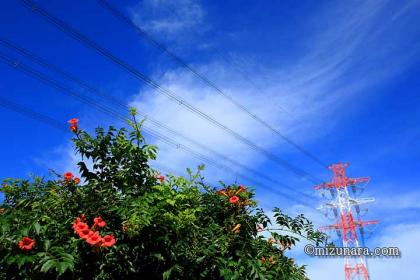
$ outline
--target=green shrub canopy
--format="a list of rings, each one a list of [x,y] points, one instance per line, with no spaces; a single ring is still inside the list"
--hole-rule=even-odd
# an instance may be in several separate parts
[[[79,128],[77,119],[70,120],[70,128],[74,135],[75,150],[83,159],[78,163],[81,179],[68,172],[62,175],[55,174],[53,179],[34,177],[29,180],[19,179],[4,179],[1,190],[6,195],[0,210],[0,279],[286,279],[306,279],[304,266],[297,265],[294,260],[284,255],[301,237],[316,244],[326,243],[326,236],[313,228],[313,224],[302,215],[291,218],[275,207],[273,225],[254,199],[255,192],[252,188],[234,184],[216,188],[206,184],[200,172],[205,167],[199,166],[196,173],[188,169],[188,178],[171,175],[163,176],[149,166],[149,161],[157,159],[157,147],[146,144],[141,132],[141,123],[137,122],[133,110],[130,130],[111,127],[106,131],[100,127],[96,129],[94,136]],[[262,230],[271,236],[268,240],[261,234]]]

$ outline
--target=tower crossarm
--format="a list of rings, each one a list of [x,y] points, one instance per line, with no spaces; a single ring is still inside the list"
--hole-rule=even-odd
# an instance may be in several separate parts
[[[376,200],[373,198],[360,198],[356,199],[354,198],[350,198],[350,203],[353,205],[359,205],[368,203],[373,202]]]
[[[354,221],[354,226],[357,227],[363,227],[369,225],[377,224],[380,222],[377,220],[372,220],[366,221],[356,220],[358,221]],[[328,225],[320,227],[320,230],[323,231],[334,230],[338,229],[339,230],[343,228],[343,227],[342,223],[335,223],[337,224]]]
[[[335,184],[332,182],[327,182],[314,186],[315,191],[316,190],[325,189],[328,189],[335,188]]]
[[[337,204],[334,202],[328,202],[326,203],[325,203],[321,205],[316,209],[321,210],[327,208],[337,208]]]
[[[325,231],[337,229],[341,229],[341,225],[339,224],[332,224],[334,225],[321,226],[320,229],[321,231]]]
[[[379,220],[373,220],[365,221],[357,220],[359,221],[355,221],[355,225],[358,227],[363,227],[369,225],[378,224],[379,222]]]
[[[370,177],[369,177],[349,178],[345,177],[340,180],[336,182],[332,181],[333,182],[327,182],[314,186],[314,189],[317,190],[323,189],[342,188],[362,183],[366,183],[370,181]]]
[[[370,177],[361,177],[357,178],[349,178],[347,179],[348,183],[348,185],[355,185],[361,183],[366,183],[370,181]]]

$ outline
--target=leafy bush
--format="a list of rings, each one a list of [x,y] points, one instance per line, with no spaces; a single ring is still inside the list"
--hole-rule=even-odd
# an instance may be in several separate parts
[[[222,185],[222,190],[206,185],[200,173],[202,166],[195,173],[188,169],[189,178],[168,175],[164,177],[150,167],[148,161],[156,159],[157,147],[146,144],[141,132],[141,124],[136,121],[134,112],[132,112],[131,130],[110,128],[106,131],[98,127],[94,136],[78,128],[76,119],[70,120],[76,152],[82,156],[83,161],[78,163],[83,182],[68,172],[63,175],[55,175],[53,180],[36,177],[29,180],[17,179],[4,179],[1,190],[6,197],[0,209],[0,278],[7,279],[205,279],[306,279],[304,268],[283,254],[301,237],[318,244],[325,242],[325,236],[314,229],[311,223],[302,215],[292,218],[275,208],[275,221],[280,231],[270,230],[271,221],[257,205],[254,190],[240,185]],[[268,240],[260,234],[264,231],[272,235]]]

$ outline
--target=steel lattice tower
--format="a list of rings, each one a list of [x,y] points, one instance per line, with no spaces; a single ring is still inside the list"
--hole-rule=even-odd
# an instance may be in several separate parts
[[[321,206],[319,209],[333,210],[337,220],[335,224],[327,226],[321,227],[321,230],[336,230],[339,235],[342,239],[342,247],[351,249],[354,248],[359,248],[360,246],[358,235],[356,230],[357,228],[362,229],[364,226],[378,223],[378,221],[362,221],[358,216],[354,217],[352,210],[352,207],[357,207],[361,204],[375,201],[373,198],[363,198],[357,199],[350,197],[348,187],[354,187],[359,184],[370,182],[370,177],[352,178],[348,178],[346,175],[345,168],[348,167],[348,163],[338,163],[330,165],[328,168],[333,172],[332,181],[315,186],[315,190],[330,190],[333,200]],[[344,264],[345,280],[351,280],[360,279],[367,280],[369,279],[369,275],[365,259],[362,255],[357,257],[345,257],[345,266]]]

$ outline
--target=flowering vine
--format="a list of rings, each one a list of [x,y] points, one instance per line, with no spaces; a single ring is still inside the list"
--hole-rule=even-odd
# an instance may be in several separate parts
[[[248,192],[246,188],[242,185],[239,185],[239,187],[230,187],[218,190],[216,193],[217,195],[227,197],[230,204],[237,206],[244,206],[249,205],[250,201],[248,198],[247,192]]]
[[[65,174],[64,172],[64,176],[63,174],[65,184],[76,184],[76,185],[80,183],[80,178],[76,177],[70,172],[66,172]]]
[[[100,217],[95,217],[93,226],[91,227],[87,224],[85,219],[85,215],[82,215],[82,217],[78,217],[73,223],[73,228],[76,234],[82,239],[92,246],[96,248],[103,247],[109,247],[113,246],[116,242],[114,235],[106,235],[102,237],[98,230],[106,226],[106,222]]]

